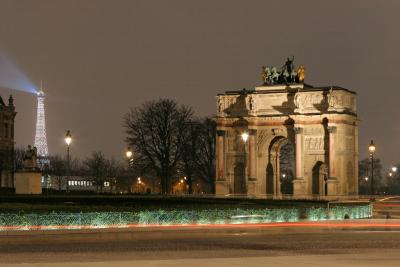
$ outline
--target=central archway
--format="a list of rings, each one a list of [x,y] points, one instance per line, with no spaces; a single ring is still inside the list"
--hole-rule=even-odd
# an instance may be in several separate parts
[[[293,181],[295,174],[295,151],[293,142],[287,138],[283,136],[276,136],[271,142],[269,147],[268,156],[268,160],[266,168],[266,194],[274,196],[281,195],[293,195]]]
[[[293,195],[293,183],[295,172],[295,149],[293,143],[286,139],[284,143],[281,145],[279,154],[280,182],[281,182],[280,193],[284,195]]]
[[[312,170],[312,194],[316,196],[322,196],[327,195],[327,188],[326,179],[327,179],[326,175],[327,175],[326,171],[326,167],[324,163],[320,161],[316,162]]]

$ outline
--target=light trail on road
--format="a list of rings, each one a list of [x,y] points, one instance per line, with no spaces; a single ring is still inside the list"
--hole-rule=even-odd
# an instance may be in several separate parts
[[[171,225],[146,225],[138,224],[116,225],[92,226],[94,225],[81,225],[77,226],[71,225],[47,226],[1,226],[0,230],[5,231],[20,230],[18,231],[41,230],[68,230],[85,229],[89,230],[102,229],[124,229],[128,228],[139,229],[143,228],[150,229],[176,229],[195,228],[199,229],[204,228],[265,228],[288,227],[305,227],[328,228],[383,228],[381,227],[390,228],[400,228],[400,222],[393,222],[387,221],[383,222],[347,221],[349,222],[343,221],[338,222],[334,221],[326,221],[320,222],[295,222],[261,223],[252,223],[230,224],[211,224],[203,225],[199,224]]]

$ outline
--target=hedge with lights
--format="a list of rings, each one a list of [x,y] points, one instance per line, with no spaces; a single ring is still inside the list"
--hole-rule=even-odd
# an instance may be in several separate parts
[[[370,205],[365,205],[361,206],[337,206],[330,209],[324,208],[309,208],[302,211],[298,208],[288,209],[242,209],[220,210],[214,209],[197,211],[191,210],[167,210],[132,212],[100,212],[78,213],[59,213],[37,214],[27,214],[23,213],[15,214],[0,214],[0,230],[21,230],[44,229],[67,229],[128,227],[133,225],[138,226],[157,226],[180,225],[201,225],[224,224],[262,223],[285,222],[296,222],[302,220],[311,221],[348,219],[370,218],[372,215],[372,209]]]

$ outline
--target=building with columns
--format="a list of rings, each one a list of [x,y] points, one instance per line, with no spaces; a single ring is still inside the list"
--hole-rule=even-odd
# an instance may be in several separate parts
[[[0,188],[14,188],[13,165],[14,141],[14,119],[16,114],[12,96],[9,97],[7,106],[0,95]]]
[[[277,198],[288,196],[295,198],[335,198],[352,195],[358,195],[358,120],[356,110],[356,93],[347,89],[335,86],[331,87],[315,87],[302,83],[305,74],[298,71],[297,76],[292,81],[282,84],[277,80],[268,81],[268,75],[263,76],[265,84],[252,90],[228,91],[217,96],[216,179],[216,194],[222,195],[229,194],[252,196],[267,196]]]

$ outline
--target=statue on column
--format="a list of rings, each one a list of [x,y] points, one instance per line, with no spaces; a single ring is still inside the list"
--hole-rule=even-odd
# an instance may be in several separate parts
[[[256,105],[254,96],[250,96],[249,103],[249,109],[250,111],[254,111],[255,109],[255,107]]]
[[[261,71],[261,77],[263,84],[267,84],[267,82],[269,74],[267,72],[267,68],[266,66],[262,66]],[[269,72],[269,69],[268,70]]]
[[[294,64],[294,56],[290,57],[292,58],[288,58],[284,64],[279,70],[275,67],[271,66],[272,67],[262,66],[261,71],[261,78],[264,85],[287,84],[298,83],[303,83],[305,78],[305,67],[302,65],[297,69]]]
[[[283,67],[282,68],[283,72],[285,70],[290,74],[291,74],[293,69],[294,69],[294,56],[292,56],[292,59],[288,58],[287,59],[287,60]]]
[[[300,65],[299,69],[297,71],[297,77],[299,82],[302,83],[304,82],[305,76],[305,67],[302,65]]]
[[[333,92],[333,88],[331,87],[328,94],[327,94],[328,110],[328,111],[333,110],[334,110],[334,108],[336,104],[336,96],[334,96]]]

